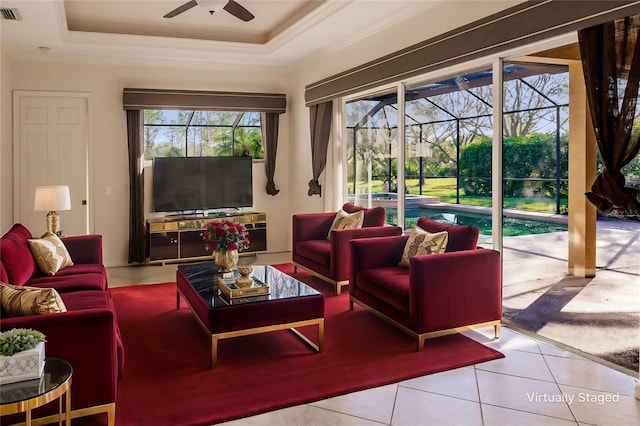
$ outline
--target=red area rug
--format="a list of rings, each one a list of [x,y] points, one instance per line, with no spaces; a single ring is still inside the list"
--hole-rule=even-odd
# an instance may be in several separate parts
[[[116,410],[116,425],[207,425],[370,388],[503,357],[501,353],[458,334],[430,340],[422,353],[415,352],[415,342],[411,337],[358,307],[349,312],[348,294],[334,295],[331,286],[306,273],[297,273],[296,277],[325,294],[325,347],[322,353],[314,353],[288,331],[282,331],[222,340],[219,349],[217,370],[209,370],[210,338],[182,301],[180,310],[176,310],[176,292],[174,283],[115,288],[111,290],[126,351],[125,371],[119,383]],[[286,272],[293,272],[290,263],[278,266]],[[310,328],[306,334],[316,338],[318,328]]]

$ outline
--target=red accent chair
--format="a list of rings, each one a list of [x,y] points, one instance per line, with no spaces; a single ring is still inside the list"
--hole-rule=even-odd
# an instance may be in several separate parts
[[[425,339],[461,332],[473,328],[493,325],[495,337],[499,337],[502,307],[501,256],[498,251],[476,247],[479,232],[476,227],[448,225],[421,218],[416,225],[431,233],[447,231],[449,235],[445,253],[415,256],[411,258],[409,268],[398,266],[407,240],[407,235],[351,241],[350,310],[355,303],[381,317],[418,339],[418,351],[423,351]]]
[[[385,226],[386,213],[383,207],[378,207],[367,209],[346,202],[341,208],[348,213],[354,213],[360,210],[364,210],[364,220],[363,227],[358,229],[349,229],[333,230],[329,239],[326,239],[336,214],[331,212],[299,214],[293,215],[293,228],[292,261],[295,273],[298,267],[302,268],[336,287],[336,294],[340,294],[342,286],[349,285],[350,260],[349,241],[353,239],[401,235],[402,229],[397,226]]]

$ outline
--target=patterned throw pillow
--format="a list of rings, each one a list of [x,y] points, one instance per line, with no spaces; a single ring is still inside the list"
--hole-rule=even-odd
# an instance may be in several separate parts
[[[409,259],[414,256],[419,255],[437,254],[445,252],[448,240],[448,232],[445,231],[436,233],[430,233],[416,226],[412,231],[406,243],[399,266],[409,267]]]
[[[57,235],[48,232],[38,239],[28,239],[28,243],[37,265],[41,272],[52,277],[61,269],[68,266],[73,266],[73,263],[65,245]]]
[[[342,210],[338,211],[327,236],[327,239],[330,239],[331,232],[332,230],[349,229],[357,229],[362,227],[364,220],[364,209],[350,214],[345,211],[341,209]]]
[[[66,312],[67,310],[57,291],[52,288],[39,288],[24,286],[17,286],[0,282],[0,304],[2,307],[3,313],[9,316],[19,316],[51,313]]]

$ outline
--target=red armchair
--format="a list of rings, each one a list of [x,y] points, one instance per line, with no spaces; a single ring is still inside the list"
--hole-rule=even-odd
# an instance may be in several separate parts
[[[501,266],[500,253],[490,249],[476,248],[478,229],[470,226],[447,225],[421,218],[418,222],[418,226],[431,233],[447,231],[449,240],[445,253],[415,256],[411,258],[409,268],[398,266],[407,240],[407,235],[351,241],[350,310],[355,303],[370,311],[417,338],[418,352],[423,350],[425,340],[478,327],[493,325],[496,339],[499,337],[502,309]]]
[[[367,209],[347,203],[341,208],[349,214],[364,209],[364,220],[363,227],[358,229],[344,229],[331,231],[329,239],[326,239],[336,214],[332,212],[299,214],[293,215],[293,228],[292,261],[295,272],[299,266],[336,287],[336,294],[341,294],[341,288],[349,283],[350,259],[349,241],[353,239],[401,235],[402,229],[397,226],[385,226],[385,210],[381,207]]]

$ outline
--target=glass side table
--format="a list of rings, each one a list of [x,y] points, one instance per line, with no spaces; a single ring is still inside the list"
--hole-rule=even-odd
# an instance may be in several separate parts
[[[58,358],[46,357],[43,376],[39,379],[30,380],[6,384],[0,384],[0,415],[6,415],[26,412],[26,425],[30,426],[32,421],[31,411],[58,398],[58,424],[62,426],[63,412],[66,426],[70,426],[70,391],[73,371],[72,367],[68,362]],[[63,395],[65,403],[63,408]]]

